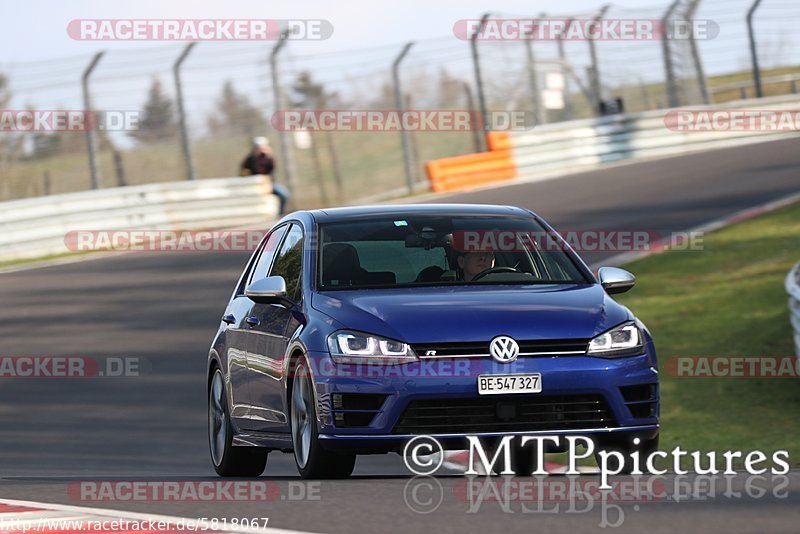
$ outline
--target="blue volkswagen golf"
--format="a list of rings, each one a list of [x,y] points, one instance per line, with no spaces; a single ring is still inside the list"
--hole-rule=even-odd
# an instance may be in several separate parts
[[[552,228],[534,213],[516,207],[455,204],[359,207],[294,212],[272,227],[248,262],[224,312],[208,358],[208,419],[210,450],[214,468],[221,476],[258,476],[264,471],[269,450],[292,451],[300,474],[306,478],[349,477],[357,455],[399,452],[414,435],[434,435],[446,448],[463,449],[467,434],[493,441],[504,435],[582,435],[593,439],[599,448],[615,448],[624,452],[658,447],[659,399],[656,355],[649,331],[632,313],[609,296],[633,288],[634,276],[618,268],[600,268],[597,278]],[[533,456],[516,450],[512,458],[518,473],[531,473]]]

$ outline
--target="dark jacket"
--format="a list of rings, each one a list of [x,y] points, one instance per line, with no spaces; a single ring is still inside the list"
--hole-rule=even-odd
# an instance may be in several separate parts
[[[272,157],[264,153],[257,156],[251,154],[242,162],[240,172],[241,176],[256,175],[272,175],[275,168],[274,161]]]

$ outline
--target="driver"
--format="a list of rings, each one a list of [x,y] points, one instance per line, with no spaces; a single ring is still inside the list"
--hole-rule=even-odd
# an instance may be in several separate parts
[[[467,252],[458,256],[457,261],[459,269],[459,274],[461,279],[466,282],[471,282],[476,275],[495,266],[495,256],[493,252],[475,251],[477,252]]]

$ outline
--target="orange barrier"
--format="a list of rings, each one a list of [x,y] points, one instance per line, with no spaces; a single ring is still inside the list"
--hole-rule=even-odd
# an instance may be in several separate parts
[[[429,161],[426,165],[427,173],[433,192],[457,191],[477,187],[491,183],[512,180],[518,176],[516,165],[513,160],[511,150],[492,150],[486,152],[453,157]],[[488,142],[491,148],[493,134],[490,134]],[[496,139],[494,143],[500,143]]]
[[[487,136],[487,143],[489,151],[504,150],[508,150],[512,148],[511,137],[511,133],[498,131],[499,132],[489,132]]]

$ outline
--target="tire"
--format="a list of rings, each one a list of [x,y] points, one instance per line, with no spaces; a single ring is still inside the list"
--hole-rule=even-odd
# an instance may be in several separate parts
[[[240,447],[232,445],[233,431],[225,390],[224,379],[220,369],[216,367],[209,385],[208,420],[209,448],[213,465],[217,474],[223,477],[259,477],[263,472],[267,463],[268,449],[260,447]]]
[[[610,442],[605,445],[598,448],[594,454],[596,460],[600,465],[599,451],[601,450],[621,452],[625,459],[621,474],[627,475],[632,473],[634,469],[633,461],[630,456],[633,453],[638,451],[640,459],[639,466],[639,470],[643,469],[645,460],[647,456],[658,449],[659,441],[659,434],[649,440],[644,440],[638,445],[634,445],[632,439],[622,441]],[[619,467],[617,463],[612,460],[609,463],[609,468],[614,469]]]
[[[293,452],[298,471],[303,479],[348,478],[354,469],[356,455],[352,453],[347,453],[328,451],[322,448],[318,435],[315,398],[313,392],[313,387],[305,358],[301,357],[295,366],[292,374],[293,378],[290,395],[290,415]]]

